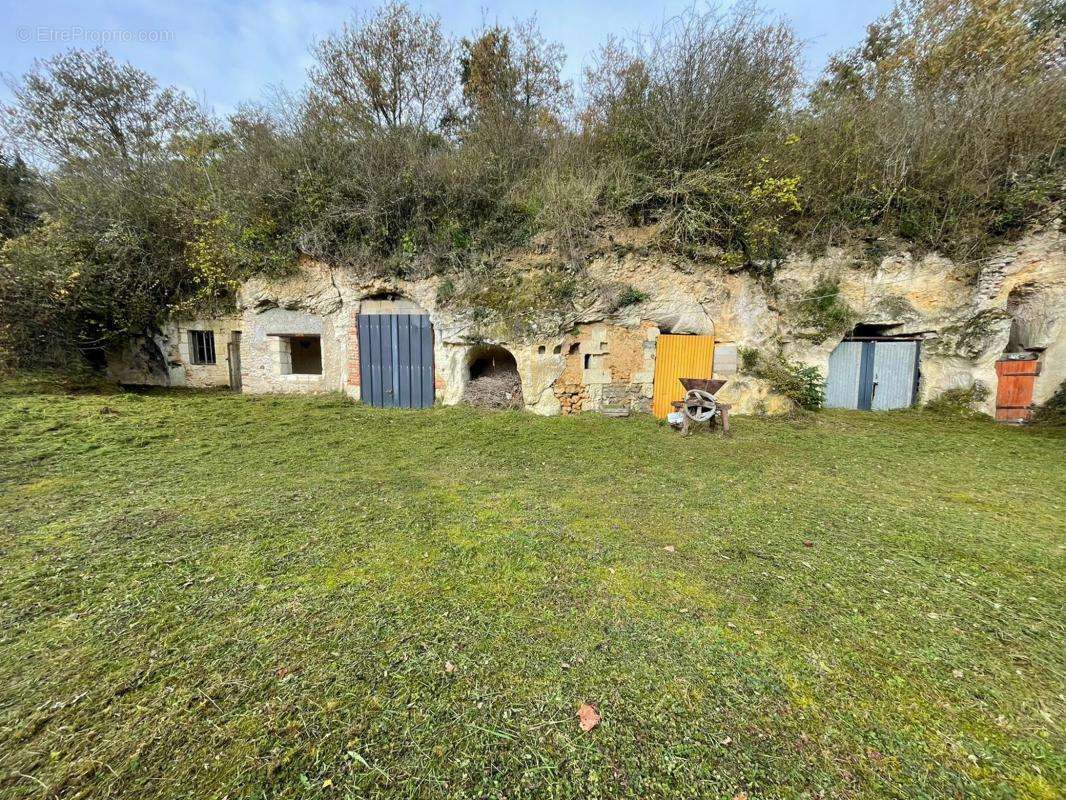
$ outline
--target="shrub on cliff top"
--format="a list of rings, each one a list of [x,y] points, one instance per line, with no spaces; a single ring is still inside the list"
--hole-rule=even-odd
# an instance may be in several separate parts
[[[901,0],[857,48],[834,59],[805,102],[798,102],[800,44],[792,28],[749,5],[687,11],[632,43],[608,42],[587,74],[581,109],[563,72],[565,53],[530,22],[486,26],[459,40],[447,35],[438,19],[394,0],[316,45],[308,90],[278,99],[271,108],[245,107],[225,121],[211,119],[184,95],[102,51],[72,51],[42,62],[14,85],[4,131],[21,152],[38,156],[42,180],[25,183],[18,162],[3,162],[0,235],[12,237],[54,220],[46,235],[73,260],[55,268],[82,279],[63,307],[67,346],[85,354],[150,328],[173,313],[208,313],[231,302],[235,285],[251,274],[276,274],[294,266],[300,253],[366,273],[414,278],[445,272],[457,287],[470,284],[478,267],[531,240],[579,264],[604,223],[656,223],[659,245],[699,260],[772,278],[774,264],[793,250],[874,237],[940,250],[967,265],[1059,204],[1066,171],[1066,66],[1061,55],[1066,23],[1055,0]],[[49,277],[28,254],[40,238],[16,247],[8,268],[24,298],[47,295]],[[557,318],[573,293],[592,288],[568,275],[534,312]],[[499,295],[515,280],[506,269],[493,269],[479,294]],[[11,316],[25,303],[0,303],[0,333],[32,329]],[[811,307],[816,323],[832,331],[844,324],[840,307]]]
[[[949,389],[943,392],[925,405],[925,409],[935,413],[968,416],[980,416],[980,412],[976,409],[977,405],[985,401],[989,397],[990,391],[987,385],[978,380],[968,386]]]

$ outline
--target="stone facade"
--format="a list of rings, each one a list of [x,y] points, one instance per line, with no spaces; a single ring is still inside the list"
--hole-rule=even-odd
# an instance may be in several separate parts
[[[994,411],[995,362],[1006,349],[1042,349],[1042,370],[1033,400],[1043,402],[1066,377],[1066,252],[1058,221],[978,265],[957,265],[935,255],[890,254],[873,263],[860,251],[833,250],[818,258],[795,257],[777,266],[773,282],[761,282],[748,271],[680,261],[653,248],[649,229],[620,230],[607,235],[585,267],[592,282],[629,286],[646,299],[618,309],[597,302],[571,314],[568,334],[518,342],[473,335],[470,319],[437,305],[437,280],[366,279],[353,272],[304,259],[296,275],[284,281],[250,280],[239,293],[240,317],[212,323],[223,363],[225,343],[234,330],[240,330],[243,389],[248,392],[342,392],[360,398],[358,322],[361,313],[428,313],[433,325],[436,399],[446,404],[458,403],[470,378],[470,362],[478,346],[500,344],[515,357],[527,409],[542,414],[577,413],[612,406],[648,410],[654,381],[656,339],[662,333],[711,335],[716,339],[715,376],[730,380],[719,395],[739,413],[775,413],[789,410],[789,402],[772,394],[765,382],[737,375],[738,346],[776,351],[826,372],[829,357],[842,334],[808,329],[796,310],[826,277],[834,280],[855,321],[922,339],[919,396],[923,403],[946,390],[982,382],[993,390],[983,411]],[[182,349],[187,329],[202,322],[176,325],[161,338],[172,384],[209,385],[228,381],[224,363],[210,370],[193,367]],[[294,372],[287,348],[295,341],[306,347],[315,336],[320,346],[321,370],[313,374]]]
[[[130,342],[126,348],[108,358],[108,377],[116,382],[137,385],[153,385],[198,388],[230,386],[230,371],[228,345],[235,333],[241,330],[242,320],[240,315],[209,320],[203,319],[171,321],[161,333],[149,339],[138,339]],[[199,364],[192,351],[192,335],[193,331],[211,334],[215,360]]]

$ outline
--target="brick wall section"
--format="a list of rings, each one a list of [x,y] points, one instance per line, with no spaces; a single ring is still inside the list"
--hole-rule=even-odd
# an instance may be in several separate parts
[[[359,311],[358,306],[353,310],[348,331],[348,344],[347,385],[351,387],[357,387],[361,386],[359,340]]]

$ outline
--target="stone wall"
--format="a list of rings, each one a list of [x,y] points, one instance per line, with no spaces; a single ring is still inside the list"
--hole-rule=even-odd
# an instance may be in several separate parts
[[[188,387],[193,388],[224,387],[230,384],[228,345],[234,333],[241,330],[242,322],[241,317],[225,317],[216,319],[173,320],[160,333],[151,337],[138,337],[118,352],[109,354],[107,374],[110,379],[123,384]],[[210,364],[195,364],[191,354],[190,331],[212,331],[214,337],[215,361]]]
[[[995,361],[1007,349],[1043,348],[1042,369],[1034,400],[1043,402],[1066,377],[1066,257],[1059,222],[975,265],[957,265],[935,255],[889,254],[872,262],[862,251],[835,249],[817,258],[795,257],[777,265],[773,281],[760,281],[750,272],[679,259],[654,249],[648,228],[616,231],[607,236],[585,267],[592,283],[631,287],[648,299],[616,310],[597,301],[571,312],[569,333],[520,341],[488,338],[465,314],[437,306],[437,278],[412,281],[365,277],[304,259],[296,276],[283,281],[249,280],[240,293],[241,318],[218,323],[216,336],[222,357],[229,330],[242,329],[242,362],[245,392],[302,392],[343,391],[358,399],[360,392],[358,322],[360,313],[380,313],[399,304],[429,313],[434,329],[435,386],[438,402],[459,403],[469,377],[470,357],[476,346],[500,344],[515,356],[527,408],[541,414],[573,413],[617,405],[643,411],[649,407],[655,368],[655,341],[660,333],[713,335],[716,341],[715,376],[731,379],[721,393],[740,413],[788,410],[763,382],[736,375],[738,346],[774,351],[826,371],[828,359],[844,332],[812,329],[798,311],[826,277],[838,282],[840,299],[852,310],[855,323],[875,324],[922,339],[919,398],[924,402],[949,389],[981,382],[994,389],[983,410],[994,411]],[[322,374],[313,376],[285,374],[283,342],[286,335],[321,336]],[[183,329],[178,325],[165,347],[179,369],[173,382],[199,386],[225,377],[224,365],[210,375],[190,367],[182,350]]]
[[[347,379],[347,326],[338,326],[338,313],[323,315],[300,309],[271,307],[260,310],[245,311],[241,351],[243,390],[250,393],[318,393],[344,390]],[[322,369],[320,374],[302,374],[293,372],[291,354],[289,350],[291,337],[308,337],[320,338]]]

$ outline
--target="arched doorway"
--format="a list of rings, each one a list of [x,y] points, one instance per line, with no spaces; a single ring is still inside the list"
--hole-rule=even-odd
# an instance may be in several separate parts
[[[426,408],[434,404],[433,328],[428,314],[416,304],[404,298],[389,296],[362,300],[359,317],[360,398],[368,405],[381,407]]]
[[[839,343],[829,356],[826,377],[826,407],[865,410],[889,410],[909,407],[915,401],[920,375],[920,342],[916,337],[903,335],[893,336],[885,331],[881,325],[856,325],[855,332]]]
[[[494,409],[522,408],[524,404],[521,381],[514,355],[504,348],[497,345],[473,347],[467,357],[467,381],[463,396],[463,402],[480,407]]]

